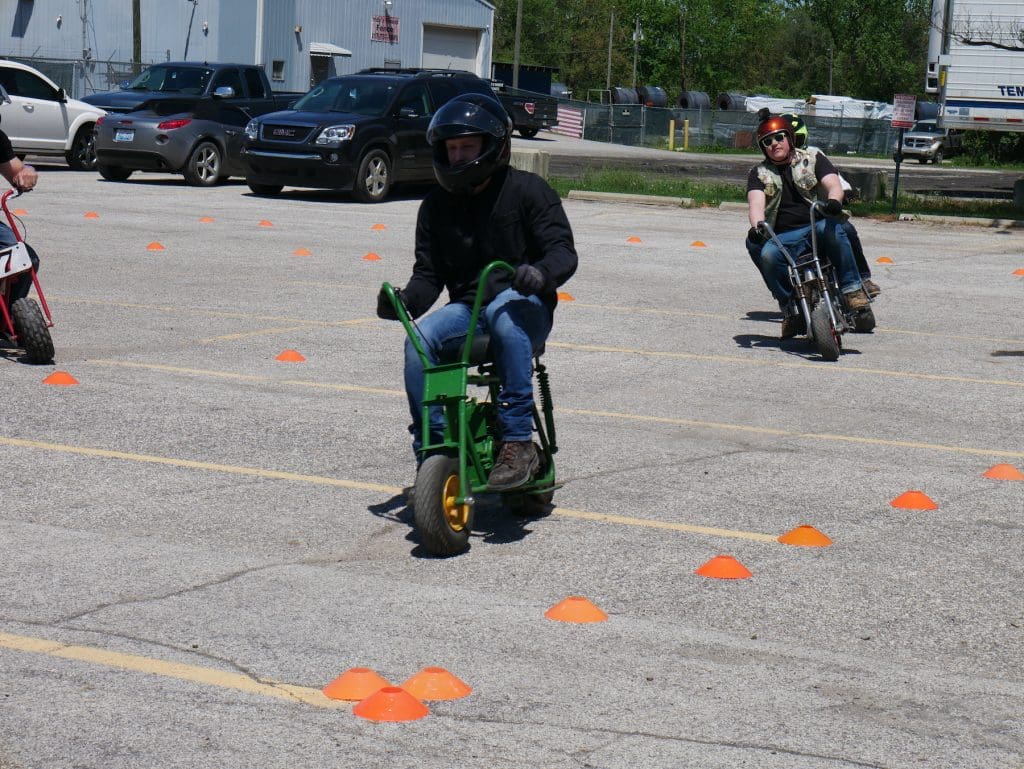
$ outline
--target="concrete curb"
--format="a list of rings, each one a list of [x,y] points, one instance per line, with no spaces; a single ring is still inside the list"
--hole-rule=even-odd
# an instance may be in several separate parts
[[[567,199],[597,202],[614,202],[631,203],[639,205],[650,205],[668,207],[695,207],[694,199],[662,196],[620,193],[611,193],[576,190],[570,190],[567,195]]]

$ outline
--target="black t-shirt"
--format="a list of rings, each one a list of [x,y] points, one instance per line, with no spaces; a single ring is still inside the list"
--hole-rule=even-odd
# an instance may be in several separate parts
[[[0,129],[0,163],[7,163],[16,157],[11,143],[7,135]]]
[[[777,233],[786,232],[810,225],[810,208],[793,181],[791,164],[787,163],[783,166],[774,166],[775,170],[780,174],[782,181],[781,199],[774,228]],[[838,173],[834,166],[824,153],[818,152],[815,164],[815,176],[819,181],[829,174]],[[756,190],[765,191],[765,185],[757,176],[758,167],[755,166],[748,176],[747,191]]]

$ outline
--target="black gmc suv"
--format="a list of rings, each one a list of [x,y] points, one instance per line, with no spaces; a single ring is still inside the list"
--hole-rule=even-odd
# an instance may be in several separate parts
[[[495,96],[488,81],[464,71],[374,68],[323,81],[295,103],[292,109],[270,113],[251,120],[246,127],[241,156],[247,183],[254,193],[273,196],[286,186],[351,190],[355,198],[366,203],[384,201],[394,183],[432,181],[432,155],[425,133],[435,110],[458,94],[470,92]]]

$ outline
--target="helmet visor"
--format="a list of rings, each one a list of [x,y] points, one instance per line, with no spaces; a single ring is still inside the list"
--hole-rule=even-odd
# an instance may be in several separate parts
[[[445,105],[434,115],[427,132],[427,140],[432,145],[450,138],[472,135],[488,135],[498,139],[503,138],[507,131],[506,124],[492,111],[480,104],[459,100],[455,100]]]

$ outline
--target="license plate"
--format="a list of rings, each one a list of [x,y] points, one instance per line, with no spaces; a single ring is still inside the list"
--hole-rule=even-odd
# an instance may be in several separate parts
[[[114,140],[116,142],[131,142],[134,138],[134,129],[115,129]]]

